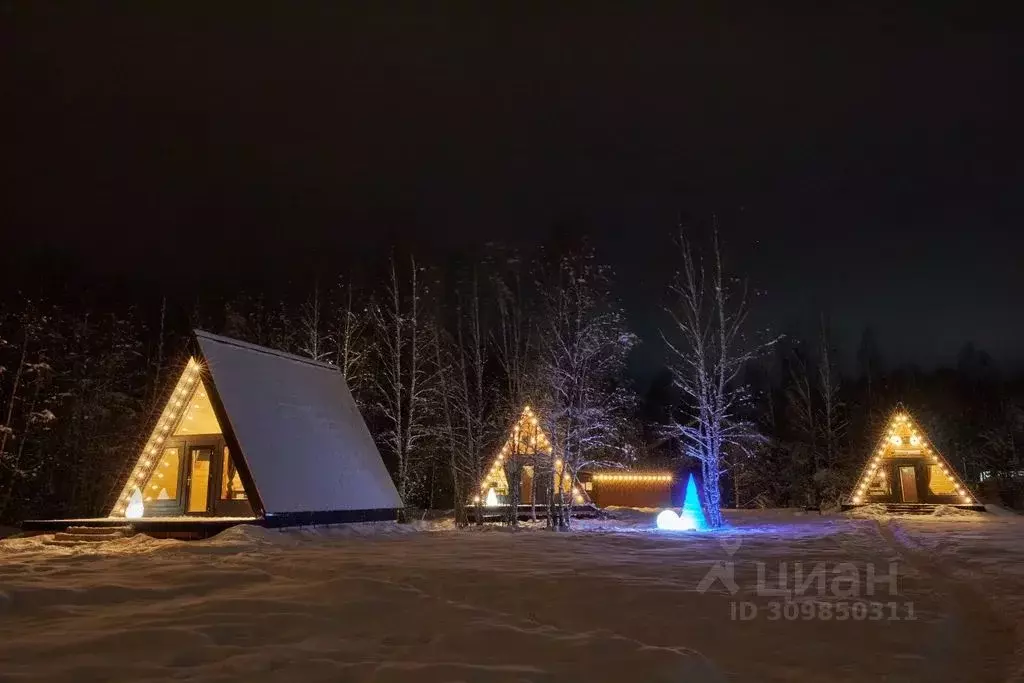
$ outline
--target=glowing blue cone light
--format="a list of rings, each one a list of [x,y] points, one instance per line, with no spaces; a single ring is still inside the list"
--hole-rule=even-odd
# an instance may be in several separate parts
[[[703,530],[707,528],[707,522],[703,512],[693,475],[691,474],[688,479],[687,486],[685,491],[683,507],[680,516],[681,520],[690,525],[690,528],[697,530]]]
[[[692,473],[689,477],[684,495],[684,502],[681,512],[678,516],[673,510],[664,510],[655,518],[658,529],[673,530],[704,530],[708,526],[701,505]]]

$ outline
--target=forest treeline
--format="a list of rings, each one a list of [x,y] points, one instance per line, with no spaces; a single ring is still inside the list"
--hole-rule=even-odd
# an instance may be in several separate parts
[[[407,254],[394,256],[373,276],[354,283],[346,274],[320,278],[298,297],[284,297],[252,290],[199,298],[187,309],[168,297],[100,304],[87,297],[21,296],[9,290],[0,306],[0,520],[105,515],[169,386],[187,359],[190,328],[196,327],[336,365],[346,377],[402,495],[410,506],[440,508],[471,501],[507,430],[524,405],[532,406],[572,475],[585,467],[648,466],[702,469],[707,483],[726,506],[832,505],[847,491],[891,411],[900,402],[910,409],[951,464],[986,497],[1021,505],[1024,468],[1024,379],[1001,372],[986,353],[965,342],[954,367],[931,370],[889,365],[869,329],[856,348],[838,348],[826,315],[816,320],[817,334],[802,340],[749,330],[745,282],[720,259],[716,238],[697,247],[681,239],[678,278],[667,284],[661,337],[641,341],[664,352],[665,370],[639,392],[628,372],[628,357],[639,342],[615,293],[614,272],[587,246],[523,256],[496,247],[467,264],[427,264]]]

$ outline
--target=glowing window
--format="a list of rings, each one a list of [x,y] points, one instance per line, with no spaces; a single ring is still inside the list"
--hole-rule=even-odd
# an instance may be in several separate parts
[[[939,495],[956,495],[956,485],[952,479],[947,474],[943,473],[939,465],[929,465],[929,482],[928,486],[930,494]]]
[[[167,447],[164,451],[144,487],[143,494],[145,502],[173,500],[177,499],[181,457],[179,447]]]
[[[207,389],[201,380],[197,385],[184,410],[174,434],[176,436],[202,434],[221,434],[222,431],[211,404]]]
[[[230,456],[230,452],[229,448],[225,446],[223,450],[223,463],[220,496],[220,500],[246,500],[247,498],[240,476]]]
[[[879,467],[869,483],[867,494],[869,496],[891,495],[891,488],[887,474],[884,468]]]

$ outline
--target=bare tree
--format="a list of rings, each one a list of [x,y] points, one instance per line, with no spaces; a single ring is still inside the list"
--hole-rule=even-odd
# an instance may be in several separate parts
[[[793,349],[790,355],[789,370],[789,384],[786,391],[786,406],[796,441],[791,449],[793,462],[803,481],[804,505],[818,504],[817,480],[816,475],[821,466],[821,462],[818,441],[820,430],[818,424],[819,413],[814,378],[805,353],[799,349]]]
[[[626,357],[636,340],[626,327],[623,312],[611,294],[609,270],[595,263],[593,253],[587,251],[560,259],[555,279],[545,285],[545,323],[540,332],[541,348],[540,376],[544,382],[542,403],[551,440],[561,461],[552,463],[552,491],[549,518],[556,527],[567,528],[571,525],[569,508],[574,502],[578,471],[589,465],[603,464],[621,451],[625,409],[633,397],[620,381]]]
[[[437,397],[438,401],[438,431],[440,447],[445,456],[445,461],[453,487],[453,500],[456,525],[461,527],[466,525],[466,508],[464,495],[466,442],[464,433],[457,421],[465,397],[462,392],[462,383],[458,381],[453,355],[454,342],[439,326],[435,326],[435,330],[432,338],[438,383]],[[479,509],[479,496],[477,501]]]
[[[324,331],[323,308],[320,297],[319,285],[314,285],[314,289],[307,300],[303,303],[299,320],[300,335],[299,344],[299,351],[313,360],[320,362],[327,362],[330,358],[329,352],[331,341],[330,336]]]
[[[493,436],[494,418],[492,394],[486,387],[486,367],[490,357],[490,349],[483,319],[479,281],[475,271],[464,286],[458,289],[452,332],[436,330],[434,340],[438,383],[439,431],[453,487],[457,523],[464,524],[468,494],[484,478],[484,459],[489,459],[484,451]],[[482,524],[482,501],[479,494],[474,497],[476,523]]]
[[[743,333],[749,310],[746,285],[742,283],[737,292],[728,288],[722,263],[717,224],[713,232],[710,270],[706,269],[702,258],[695,257],[693,248],[685,233],[680,234],[681,268],[671,289],[675,302],[669,310],[674,324],[671,335],[663,335],[673,359],[671,367],[675,383],[690,401],[690,418],[686,423],[674,422],[671,429],[685,441],[687,454],[701,462],[704,496],[710,526],[722,527],[720,480],[723,470],[724,449],[729,444],[743,449],[756,434],[753,424],[738,416],[738,408],[749,398],[746,385],[738,381],[740,370],[770,343],[751,346],[744,345]]]
[[[367,318],[365,309],[358,312],[354,306],[354,288],[351,283],[345,283],[339,279],[336,288],[336,301],[330,337],[334,344],[333,361],[339,368],[353,394],[358,398],[371,382],[369,365]]]
[[[420,443],[428,433],[427,416],[432,388],[432,373],[427,364],[431,361],[429,331],[423,308],[424,285],[415,258],[410,258],[407,285],[403,287],[393,258],[390,264],[389,281],[383,298],[371,308],[377,357],[376,390],[376,406],[388,426],[380,437],[384,449],[394,458],[398,491],[404,502],[408,502],[414,460],[419,453]]]
[[[506,425],[518,419],[536,386],[536,346],[526,311],[526,297],[520,259],[513,257],[508,260],[509,269],[506,275],[494,278],[499,322],[495,331],[495,354],[505,379],[500,412]],[[531,518],[536,521],[537,515],[538,482],[544,480],[539,475],[542,470],[547,478],[551,476],[550,458],[539,456],[536,448],[527,453],[518,453],[519,440],[513,440],[517,452],[504,461],[505,474],[516,506],[509,508],[512,513],[507,520],[511,525],[517,524],[521,490],[522,468],[526,466],[532,468],[530,483]],[[479,475],[483,473],[484,463],[482,458],[478,463]]]
[[[832,348],[829,327],[823,314],[820,318],[820,339],[818,359],[819,413],[817,422],[820,433],[820,442],[824,450],[824,459],[815,474],[816,489],[819,495],[818,507],[824,502],[833,503],[837,501],[843,488],[843,482],[838,469],[842,441],[845,436],[847,424],[843,415],[843,405],[840,392],[841,387],[840,376],[836,367],[835,352]],[[819,500],[826,497],[827,501]]]

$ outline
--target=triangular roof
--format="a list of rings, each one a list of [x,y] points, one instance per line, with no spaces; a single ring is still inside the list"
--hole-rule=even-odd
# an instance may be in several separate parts
[[[132,492],[147,479],[156,463],[156,454],[166,435],[177,430],[201,387],[205,392],[234,459],[254,513],[261,516],[305,512],[396,509],[403,507],[398,493],[341,373],[335,366],[196,330],[197,353],[189,359],[110,515],[123,516]]]
[[[888,420],[886,427],[868,458],[854,488],[849,497],[849,501],[854,505],[869,502],[869,489],[875,481],[884,481],[885,473],[883,465],[887,459],[918,459],[936,466],[939,475],[949,487],[951,497],[955,497],[959,504],[977,504],[976,499],[954,470],[932,444],[925,431],[902,405],[898,405]]]

